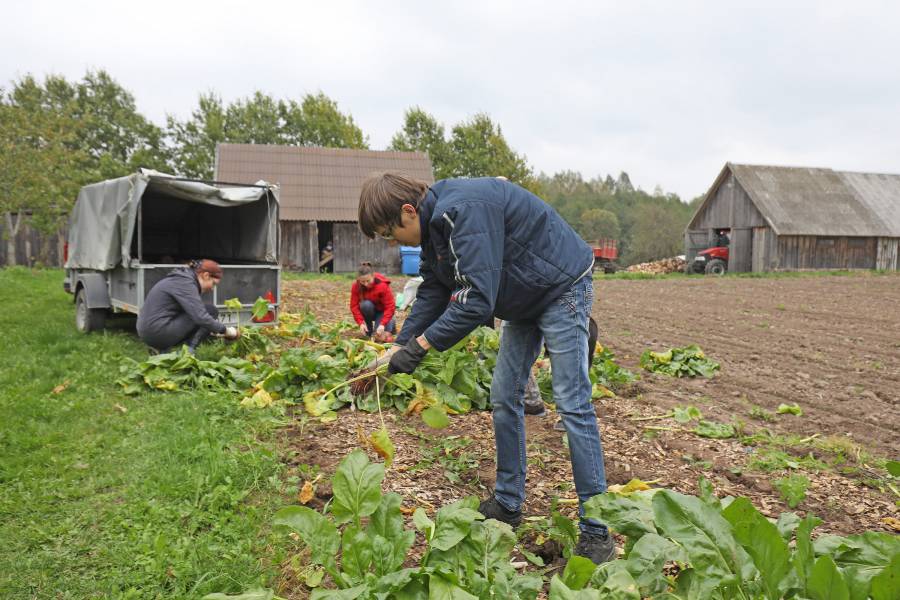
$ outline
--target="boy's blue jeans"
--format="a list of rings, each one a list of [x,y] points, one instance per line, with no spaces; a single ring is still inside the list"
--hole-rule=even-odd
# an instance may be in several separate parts
[[[591,400],[592,387],[588,373],[588,321],[593,301],[593,278],[588,274],[547,307],[536,321],[505,321],[491,389],[497,458],[496,499],[509,510],[520,510],[525,498],[526,462],[526,443],[524,413],[524,390],[530,370],[541,350],[542,340],[546,343],[551,362],[553,398],[566,430],[575,484],[581,506],[589,498],[606,491],[606,482],[603,451],[595,412]],[[606,533],[606,527],[597,521],[582,519],[580,526],[582,531],[599,534]]]

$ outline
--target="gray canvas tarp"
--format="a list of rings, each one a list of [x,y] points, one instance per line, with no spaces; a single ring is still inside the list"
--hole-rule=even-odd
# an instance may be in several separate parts
[[[66,268],[109,270],[119,265],[128,266],[136,257],[131,252],[141,201],[149,203],[180,200],[221,208],[239,208],[261,201],[255,218],[240,219],[235,225],[238,231],[215,231],[215,226],[205,227],[203,254],[210,256],[226,255],[226,247],[234,254],[263,262],[275,263],[277,259],[277,242],[278,220],[277,187],[263,184],[245,187],[222,187],[195,181],[185,181],[154,171],[142,170],[135,174],[86,186],[80,191],[71,217],[69,233],[69,253]]]

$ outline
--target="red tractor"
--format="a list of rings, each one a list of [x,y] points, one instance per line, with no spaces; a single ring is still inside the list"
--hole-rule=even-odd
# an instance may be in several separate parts
[[[617,247],[617,241],[613,239],[599,239],[593,248],[594,258],[594,270],[603,269],[604,273],[615,273],[617,266],[614,261],[618,258]]]
[[[716,233],[715,246],[706,249],[699,252],[691,264],[690,272],[695,273],[704,273],[714,275],[722,275],[726,273],[729,259],[729,246],[730,242],[727,230],[721,230]]]

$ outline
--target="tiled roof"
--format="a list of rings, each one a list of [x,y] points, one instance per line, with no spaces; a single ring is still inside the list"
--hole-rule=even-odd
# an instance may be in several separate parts
[[[218,144],[215,177],[216,181],[250,183],[261,180],[280,185],[280,219],[291,221],[308,221],[312,220],[353,222],[357,221],[359,194],[362,182],[369,174],[379,171],[395,170],[432,183],[434,179],[430,160],[425,153],[247,144]]]

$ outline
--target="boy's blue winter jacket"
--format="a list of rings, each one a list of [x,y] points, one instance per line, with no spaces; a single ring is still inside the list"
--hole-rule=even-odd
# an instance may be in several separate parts
[[[438,351],[446,350],[493,316],[512,321],[535,319],[553,301],[592,269],[593,251],[551,206],[524,188],[497,178],[440,180],[432,186],[419,206],[420,223],[422,232],[420,272],[423,278],[411,313],[395,343],[404,345],[411,337],[423,334]]]

